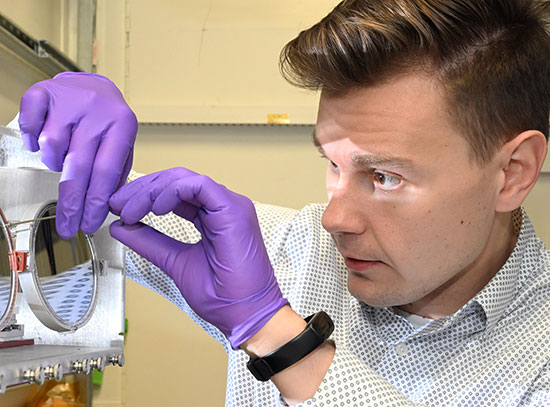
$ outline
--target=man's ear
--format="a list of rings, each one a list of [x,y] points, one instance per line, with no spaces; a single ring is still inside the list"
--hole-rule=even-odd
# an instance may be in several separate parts
[[[536,182],[539,175],[547,153],[547,142],[545,136],[539,131],[530,130],[519,134],[511,140],[504,144],[497,154],[500,156],[500,162],[504,177],[504,181],[498,196],[496,210],[500,212],[509,212],[519,207],[522,203]]]

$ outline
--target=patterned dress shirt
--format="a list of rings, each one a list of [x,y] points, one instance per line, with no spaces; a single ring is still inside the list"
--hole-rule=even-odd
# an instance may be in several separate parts
[[[351,296],[347,289],[347,269],[329,234],[321,227],[321,216],[326,206],[312,203],[299,211],[257,203],[256,208],[266,246],[282,291],[295,311],[304,317],[324,309],[333,319],[336,327],[332,337],[336,345],[335,357],[320,387],[313,398],[300,404],[306,406],[438,406],[550,406],[550,255],[536,236],[532,225],[522,210],[517,210],[514,217],[518,241],[509,259],[489,283],[456,313],[415,328],[405,317],[387,308],[371,307]],[[246,367],[248,356],[242,351],[234,351],[216,328],[199,318],[189,307],[171,279],[156,267],[130,250],[127,256],[127,273],[131,279],[156,291],[173,302],[223,345],[229,355],[229,364],[226,397],[226,406],[271,406],[286,405],[272,382],[257,382]],[[164,233],[185,242],[196,242],[201,237],[191,224],[173,215],[158,217],[149,214],[144,221]]]

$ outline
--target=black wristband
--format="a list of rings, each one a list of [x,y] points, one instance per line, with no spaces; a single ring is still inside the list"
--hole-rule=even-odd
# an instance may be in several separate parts
[[[265,356],[252,358],[248,361],[247,366],[250,371],[259,381],[268,381],[272,376],[289,367],[305,357],[325,342],[334,330],[334,324],[330,317],[323,310],[317,313],[306,318],[305,321],[309,323],[304,330],[297,336],[289,342]]]

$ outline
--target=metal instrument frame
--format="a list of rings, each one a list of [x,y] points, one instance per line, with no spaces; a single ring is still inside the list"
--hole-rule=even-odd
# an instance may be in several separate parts
[[[108,365],[124,365],[124,347],[125,247],[110,236],[108,225],[114,220],[114,216],[109,216],[102,226],[93,236],[93,247],[97,260],[97,290],[94,308],[85,324],[74,330],[59,332],[51,329],[38,319],[30,305],[16,294],[17,324],[24,326],[23,341],[33,339],[34,345],[0,348],[0,395],[7,387],[27,383],[43,383],[46,379],[58,378],[71,373],[88,373],[94,370],[101,370]],[[45,170],[26,168],[0,168],[0,206],[4,211],[6,219],[26,219],[26,213],[30,207],[41,207],[57,199],[60,174]],[[24,247],[30,245],[30,237],[12,244],[11,269],[16,270],[17,278],[13,277],[16,282],[23,272],[21,268]],[[7,318],[3,315],[3,324]],[[4,229],[1,233],[9,232]]]

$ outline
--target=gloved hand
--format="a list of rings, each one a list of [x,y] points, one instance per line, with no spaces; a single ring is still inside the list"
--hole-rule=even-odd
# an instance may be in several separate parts
[[[234,349],[250,338],[281,308],[289,302],[282,296],[276,280],[264,245],[253,204],[249,199],[231,191],[207,177],[183,168],[174,168],[145,176],[124,186],[111,197],[110,204],[112,212],[120,215],[123,226],[117,221],[111,225],[111,235],[156,265],[171,277],[192,309],[201,317],[221,330]],[[176,214],[192,222],[202,235],[202,240],[195,244],[188,244],[177,241],[137,221],[151,211],[159,216],[172,211]]]
[[[122,94],[112,82],[106,78],[96,74],[67,72],[59,74],[53,79],[39,82],[30,87],[21,99],[19,123],[25,145],[31,151],[41,151],[42,162],[53,171],[61,171],[56,222],[57,231],[64,239],[73,236],[80,228],[86,233],[93,233],[100,227],[108,213],[108,201],[113,192],[125,181],[132,164],[134,143],[137,131],[137,119],[124,100]]]

